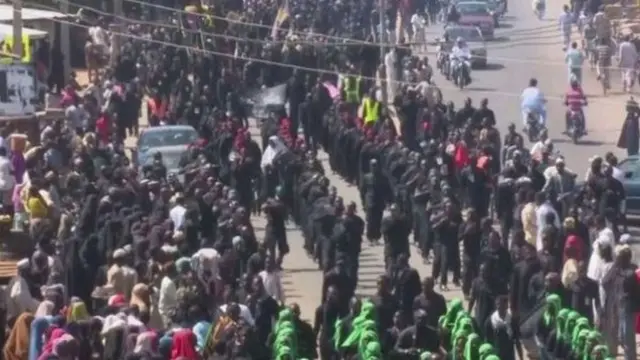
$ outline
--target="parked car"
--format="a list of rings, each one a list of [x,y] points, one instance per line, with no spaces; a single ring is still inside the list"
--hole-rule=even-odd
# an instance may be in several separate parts
[[[480,1],[461,1],[456,4],[456,8],[460,14],[460,19],[458,22],[459,25],[474,26],[480,28],[481,33],[485,39],[492,40],[494,36],[495,26],[494,18],[489,9],[488,3]]]

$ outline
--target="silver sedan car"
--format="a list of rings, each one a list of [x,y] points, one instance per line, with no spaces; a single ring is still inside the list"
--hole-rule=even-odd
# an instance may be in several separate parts
[[[140,172],[144,166],[149,165],[153,162],[154,154],[161,153],[163,163],[167,170],[168,174],[178,174],[180,170],[180,162],[184,153],[186,152],[191,144],[198,139],[198,133],[193,127],[186,125],[173,125],[148,128],[141,132],[138,138],[137,146],[132,151],[132,159],[134,164]]]

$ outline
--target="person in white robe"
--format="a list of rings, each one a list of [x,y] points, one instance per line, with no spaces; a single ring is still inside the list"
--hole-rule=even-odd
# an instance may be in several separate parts
[[[592,245],[593,252],[592,253],[589,260],[587,272],[587,276],[595,281],[599,280],[598,274],[605,263],[597,249],[605,247],[609,245],[612,249],[615,245],[614,235],[613,231],[605,226],[605,220],[601,217],[596,217],[596,227],[598,231],[596,238]]]
[[[29,312],[33,313],[37,310],[40,303],[38,300],[32,297],[25,277],[30,268],[30,263],[28,259],[22,259],[17,264],[17,275],[13,277],[7,287],[6,298],[7,318],[17,317],[24,312]]]
[[[273,162],[277,156],[287,151],[287,147],[278,137],[274,135],[268,139],[268,145],[264,152],[262,156],[261,163],[261,167],[263,170],[267,167],[273,165]]]

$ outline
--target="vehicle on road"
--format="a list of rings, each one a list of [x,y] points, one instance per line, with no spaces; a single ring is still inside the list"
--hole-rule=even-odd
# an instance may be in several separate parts
[[[622,183],[625,190],[626,199],[623,208],[623,212],[628,215],[640,216],[640,156],[636,155],[625,159],[619,162],[618,169],[621,170],[624,176]]]
[[[574,144],[578,144],[579,139],[585,135],[586,135],[584,113],[579,111],[568,110],[567,115],[567,124],[568,126],[567,130],[567,134],[572,140]]]
[[[462,38],[470,48],[472,56],[471,63],[472,68],[486,68],[488,60],[487,59],[487,49],[485,40],[479,28],[474,26],[465,26],[452,24],[445,26],[443,39],[448,39],[452,42],[448,45],[449,50],[453,44],[452,43],[455,39]]]
[[[493,18],[494,24],[496,28],[500,27],[500,20],[506,12],[506,2],[503,0],[474,0],[476,1],[485,3],[489,11]]]
[[[540,123],[540,114],[531,111],[527,111],[527,126],[525,132],[527,136],[530,143],[534,143],[538,141],[540,136],[544,129],[544,125]]]
[[[190,145],[194,143],[198,138],[198,133],[193,127],[186,125],[170,125],[147,128],[140,132],[136,146],[132,151],[132,159],[134,164],[140,173],[144,167],[153,163],[154,157],[157,153],[161,154],[163,163],[167,170],[167,174],[180,174],[181,162],[183,157]]]
[[[477,1],[461,1],[456,4],[456,8],[460,14],[460,18],[457,24],[462,25],[475,26],[479,28],[484,38],[491,41],[494,37],[495,27],[494,18],[489,9],[487,2]]]

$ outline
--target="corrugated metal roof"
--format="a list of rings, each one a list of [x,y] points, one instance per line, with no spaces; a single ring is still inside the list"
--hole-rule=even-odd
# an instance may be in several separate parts
[[[47,32],[35,29],[27,28],[23,27],[22,29],[22,33],[31,37],[32,36],[38,38],[47,36],[48,34]],[[5,36],[12,36],[13,34],[13,27],[12,25],[4,24],[0,23],[0,35]]]
[[[64,13],[23,7],[22,12],[22,16],[23,20],[32,20],[47,19],[64,18],[69,16]],[[13,19],[13,6],[5,4],[0,4],[0,21],[9,21]]]

